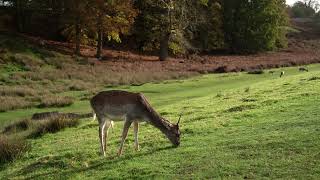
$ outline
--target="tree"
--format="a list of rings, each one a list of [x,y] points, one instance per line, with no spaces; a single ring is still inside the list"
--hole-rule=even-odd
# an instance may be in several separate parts
[[[226,37],[226,42],[231,50],[234,52],[240,52],[251,53],[268,50],[273,50],[286,45],[285,28],[288,20],[287,15],[285,1],[283,0],[250,0],[246,1],[230,0],[224,0],[224,29]]]
[[[82,31],[84,28],[92,26],[91,25],[92,19],[90,15],[90,5],[91,5],[89,1],[74,0],[70,0],[65,2],[65,8],[64,12],[66,19],[66,23],[67,27],[65,29],[67,30],[64,32],[69,32],[68,36],[70,36],[67,38],[74,38],[75,46],[76,44],[75,51],[76,55],[80,55],[80,50]],[[73,29],[74,31],[71,30]]]
[[[320,7],[320,3],[319,0],[303,0],[303,1],[307,7],[311,8],[317,12],[318,11]]]
[[[27,9],[27,5],[28,1],[26,0],[11,0],[10,3],[12,6],[15,12],[14,17],[15,17],[16,27],[18,32],[22,32],[24,31],[25,23],[25,9]]]
[[[186,7],[187,16],[183,22],[186,22],[185,34],[192,46],[190,47],[191,51],[211,51],[224,48],[224,44],[223,21],[223,9],[220,0],[210,0],[205,2],[201,1],[188,1]]]
[[[303,1],[299,1],[294,4],[291,8],[291,13],[293,17],[298,18],[303,18],[310,17],[314,16],[316,12],[314,8],[312,7],[316,7],[316,3],[314,1],[310,0],[306,1],[306,0]]]
[[[134,37],[138,46],[138,49],[145,51],[158,51],[160,60],[165,60],[168,56],[169,53],[176,55],[177,54],[185,54],[191,52],[196,52],[205,50],[208,51],[224,47],[223,22],[222,10],[220,0],[189,0],[169,1],[139,0],[134,4],[141,12],[135,21],[134,30]]]
[[[128,33],[134,21],[134,19],[137,15],[137,10],[133,8],[133,4],[132,0],[113,0],[109,1],[101,0],[94,0],[93,8],[95,12],[96,22],[96,27],[95,27],[97,34],[97,51],[96,56],[99,60],[101,57],[104,35],[110,40],[114,40],[121,43],[120,34],[124,34]]]

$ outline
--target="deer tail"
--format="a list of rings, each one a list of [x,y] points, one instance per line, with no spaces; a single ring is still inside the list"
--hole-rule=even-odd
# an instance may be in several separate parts
[[[96,119],[96,114],[94,110],[92,110],[92,113],[93,117],[92,121],[95,121]]]

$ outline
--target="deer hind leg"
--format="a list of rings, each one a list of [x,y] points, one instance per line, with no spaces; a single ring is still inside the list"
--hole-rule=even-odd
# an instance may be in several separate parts
[[[135,150],[138,151],[139,151],[140,147],[139,149],[138,135],[139,127],[139,122],[137,121],[135,121],[133,122],[134,126],[134,131],[135,145],[134,143],[135,147]]]
[[[132,121],[127,119],[126,117],[125,119],[124,126],[123,130],[122,135],[120,146],[118,153],[118,157],[119,156],[121,155],[123,151],[123,147],[125,140],[127,136],[128,131],[132,122]]]
[[[104,157],[105,155],[105,134],[104,130],[105,128],[106,122],[105,118],[100,116],[100,118],[98,115],[99,127],[99,136],[101,151],[101,153]]]
[[[107,119],[105,124],[104,139],[104,150],[106,151],[107,142],[109,129],[112,125],[112,121],[108,119],[108,121]]]

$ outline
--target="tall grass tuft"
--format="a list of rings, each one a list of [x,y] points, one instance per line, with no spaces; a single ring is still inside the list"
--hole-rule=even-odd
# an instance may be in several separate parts
[[[30,88],[26,86],[12,86],[14,87],[8,86],[2,86],[4,87],[0,87],[0,95],[3,96],[17,96],[21,97],[30,96],[35,96],[37,94],[36,90]]]
[[[0,112],[4,112],[17,109],[24,108],[32,107],[33,104],[31,102],[27,102],[24,98],[18,97],[3,96],[1,97],[0,95]]]
[[[24,155],[23,154],[29,150],[30,150],[31,146],[25,139],[17,138],[19,137],[14,137],[10,138],[4,135],[0,135],[0,164],[1,164],[13,161],[16,159],[17,159]]]
[[[53,96],[49,96],[47,97],[43,97],[41,100],[40,104],[37,106],[40,108],[57,107],[64,107],[72,105],[74,103],[74,99],[70,97],[65,97]]]

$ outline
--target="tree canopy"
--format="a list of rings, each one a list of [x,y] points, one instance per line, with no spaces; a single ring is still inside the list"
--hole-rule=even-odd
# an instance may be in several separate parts
[[[142,51],[158,53],[161,60],[165,60],[169,54],[178,55],[200,52],[209,52],[219,50],[226,50],[234,52],[240,52],[251,53],[259,51],[273,50],[286,45],[285,31],[287,23],[287,16],[285,0],[247,0],[243,1],[235,0],[113,0],[71,0],[67,1],[61,0],[3,0],[2,5],[9,9],[16,25],[16,31],[41,36],[52,39],[72,42],[76,44],[75,53],[80,54],[80,44],[92,45],[97,47],[97,57],[101,58],[103,45],[125,46],[122,44],[130,44],[130,48]],[[311,1],[309,5],[315,7],[317,6]]]

